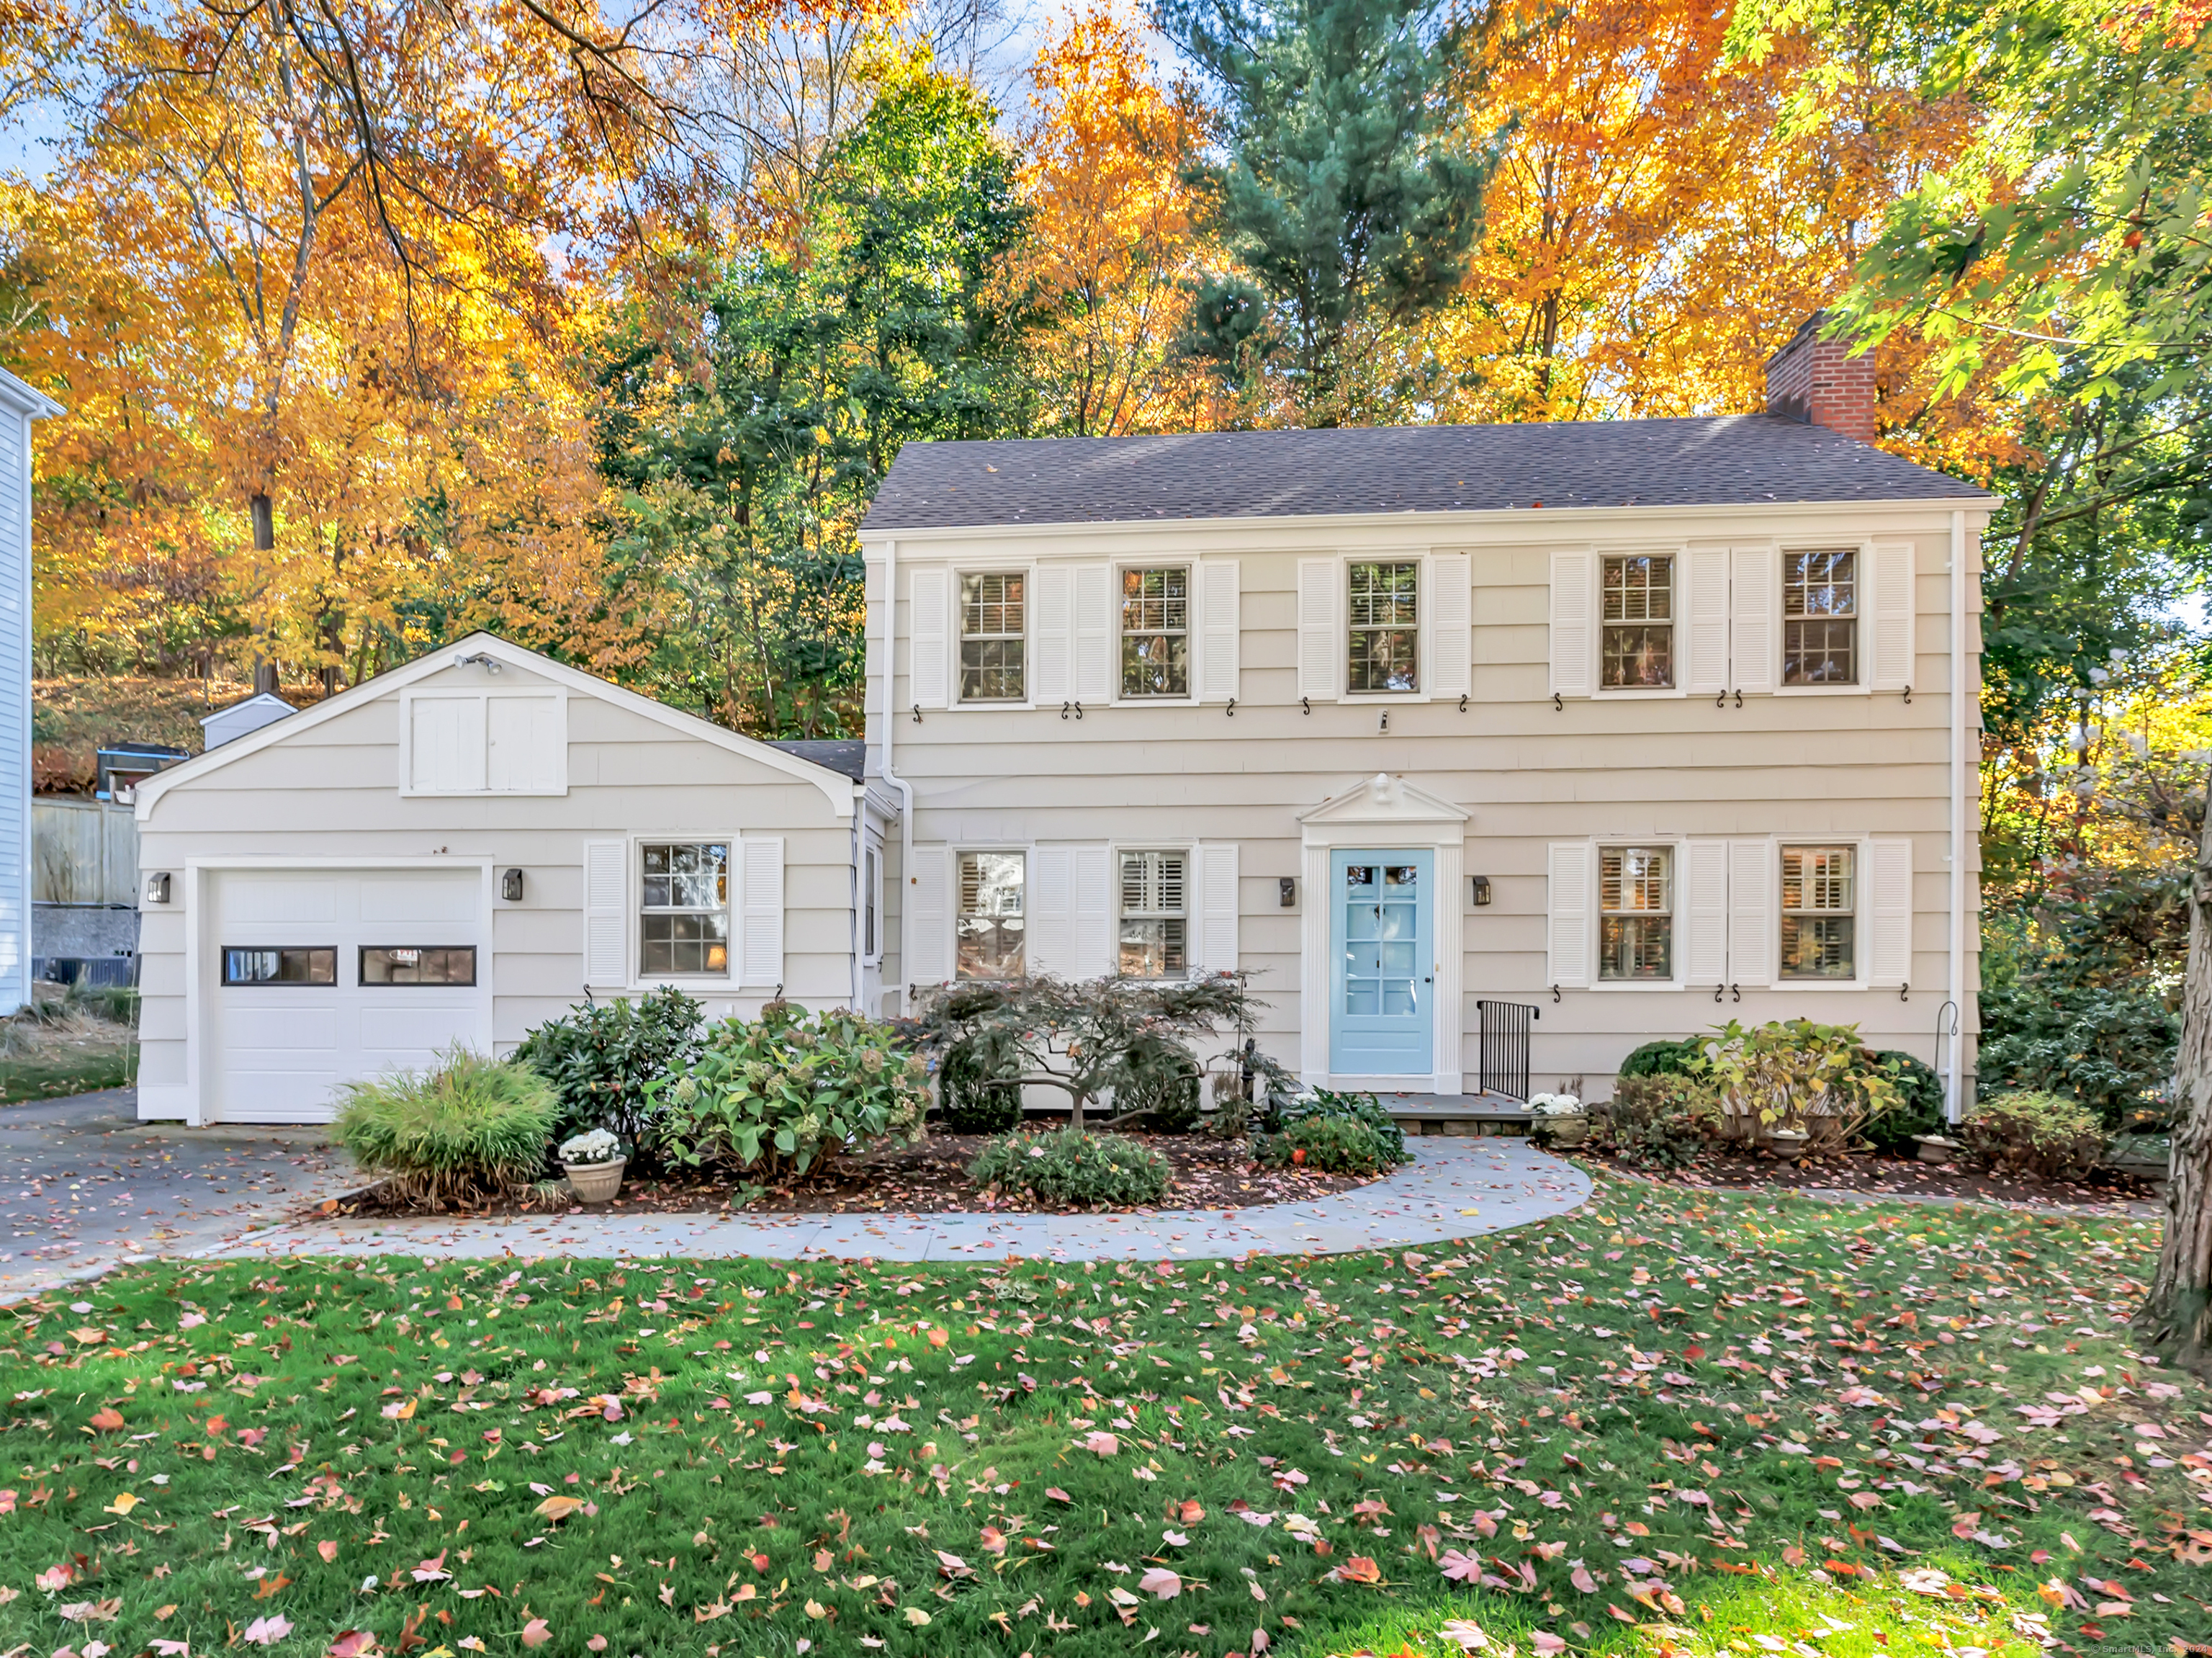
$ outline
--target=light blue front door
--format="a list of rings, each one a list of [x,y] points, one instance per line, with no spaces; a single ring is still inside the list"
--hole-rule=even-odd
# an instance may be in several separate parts
[[[1332,1072],[1356,1076],[1427,1076],[1433,1070],[1433,852],[1336,850],[1331,854],[1332,991],[1330,1033]]]

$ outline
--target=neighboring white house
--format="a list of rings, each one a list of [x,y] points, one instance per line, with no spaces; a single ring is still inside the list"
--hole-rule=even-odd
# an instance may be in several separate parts
[[[33,421],[62,414],[62,406],[10,374],[0,369],[0,1014],[21,1007],[29,993],[33,837],[30,824],[32,720],[32,438]]]

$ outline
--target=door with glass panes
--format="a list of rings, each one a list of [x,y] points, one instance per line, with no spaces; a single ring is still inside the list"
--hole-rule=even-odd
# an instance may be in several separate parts
[[[1433,1070],[1433,851],[1335,850],[1331,856],[1331,1071],[1342,1076],[1428,1076]]]

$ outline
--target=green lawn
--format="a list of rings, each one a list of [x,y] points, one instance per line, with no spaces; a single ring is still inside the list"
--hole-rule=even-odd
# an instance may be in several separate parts
[[[137,1653],[360,1651],[465,1652],[1000,1655],[1249,1653],[1260,1630],[1273,1654],[1458,1653],[1477,1628],[1520,1653],[2024,1655],[2044,1648],[2169,1655],[2211,1631],[2212,1487],[2207,1390],[2138,1365],[2120,1324],[2154,1256],[2153,1224],[1752,1201],[1607,1183],[1578,1216],[1465,1247],[1364,1257],[1135,1267],[520,1261],[425,1270],[410,1262],[152,1266],[15,1309],[0,1545],[0,1649]]]
[[[0,1059],[0,1104],[15,1104],[126,1086],[132,1081],[135,1070],[135,1046],[127,1038],[114,1043],[88,1043],[82,1048],[60,1049]]]

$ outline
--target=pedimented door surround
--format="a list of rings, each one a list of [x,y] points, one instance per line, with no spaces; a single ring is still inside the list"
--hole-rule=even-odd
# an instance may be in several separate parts
[[[1465,839],[1472,814],[1389,773],[1381,773],[1300,814],[1303,849],[1300,1074],[1306,1082],[1321,1086],[1428,1092],[1453,1097],[1463,1094],[1462,1040],[1465,911],[1462,898]],[[1430,850],[1434,856],[1434,973],[1433,1069],[1431,1076],[1366,1076],[1333,1074],[1330,1070],[1331,914],[1334,898],[1330,875],[1330,853],[1337,849]]]

